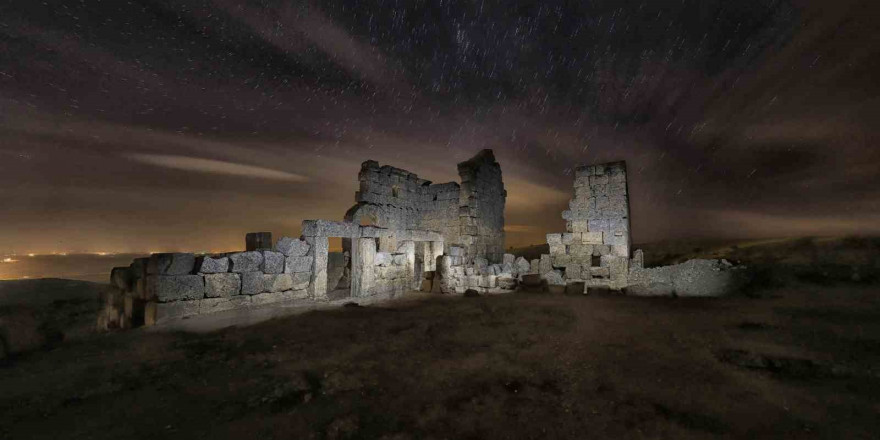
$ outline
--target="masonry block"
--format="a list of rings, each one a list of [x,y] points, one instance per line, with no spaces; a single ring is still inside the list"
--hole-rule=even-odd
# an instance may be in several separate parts
[[[207,274],[204,276],[205,282],[205,297],[210,298],[229,297],[241,294],[241,282],[240,275],[236,273],[218,273],[216,274]]]

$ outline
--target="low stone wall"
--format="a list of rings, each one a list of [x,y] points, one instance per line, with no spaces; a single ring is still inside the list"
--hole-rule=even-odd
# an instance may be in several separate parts
[[[626,294],[637,296],[715,297],[724,296],[737,288],[742,280],[741,272],[730,263],[725,260],[710,260],[698,259],[687,261],[681,264],[651,268],[633,267],[628,274],[628,285],[624,290]]]
[[[439,277],[432,282],[440,286],[434,290],[444,293],[464,294],[469,288],[482,293],[495,293],[508,292],[517,288],[519,278],[529,272],[531,265],[521,256],[517,261],[512,254],[503,254],[503,263],[490,264],[488,259],[483,257],[468,257],[464,248],[452,246],[448,249],[447,254],[441,257],[439,267]]]
[[[305,241],[282,237],[275,249],[199,256],[189,253],[159,253],[147,258],[137,259],[128,267],[115,268],[111,274],[111,281],[119,290],[124,301],[120,327],[156,324],[168,319],[296,299],[307,299],[312,270],[313,256],[306,255],[311,248]],[[118,310],[117,300],[109,302]]]

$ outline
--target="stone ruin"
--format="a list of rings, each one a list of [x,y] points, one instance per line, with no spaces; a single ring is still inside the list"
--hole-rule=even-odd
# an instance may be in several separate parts
[[[728,263],[711,260],[694,260],[675,266],[644,269],[641,251],[631,252],[626,166],[624,162],[578,167],[575,174],[575,194],[563,216],[567,223],[567,232],[546,235],[550,253],[530,261],[504,253],[504,212],[506,195],[500,167],[489,149],[458,165],[461,182],[434,184],[410,172],[371,161],[363,162],[354,206],[344,215],[344,221],[304,220],[300,238],[283,237],[274,244],[270,233],[248,233],[245,251],[211,255],[184,253],[160,253],[135,260],[130,266],[112,269],[111,282],[117,289],[105,298],[105,306],[97,321],[100,328],[127,328],[156,324],[173,319],[228,310],[279,304],[306,304],[374,298],[392,298],[413,290],[448,294],[512,292],[521,284],[548,284],[587,294],[591,289],[608,289],[641,295],[717,296],[729,291],[734,281]],[[329,253],[329,238],[342,238],[343,253]]]

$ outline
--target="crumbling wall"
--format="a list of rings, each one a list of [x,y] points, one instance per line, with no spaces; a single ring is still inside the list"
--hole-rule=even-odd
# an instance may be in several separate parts
[[[629,265],[630,243],[629,209],[625,161],[578,167],[575,172],[574,197],[569,204],[570,209],[563,212],[562,216],[567,222],[567,232],[546,235],[550,254],[542,256],[542,275],[552,284],[563,285],[570,282],[584,282],[587,287],[603,287],[618,289],[626,287]]]
[[[356,224],[364,223],[394,230],[426,230],[440,233],[446,243],[462,246],[468,258],[484,257],[493,262],[500,262],[504,247],[504,210],[506,197],[500,168],[491,150],[483,150],[473,158],[457,165],[462,183],[451,183],[434,184],[409,171],[389,166],[380,166],[376,161],[367,161],[363,163],[359,174],[360,188],[355,196],[356,204],[345,215],[346,220]],[[381,251],[394,251],[397,245],[395,236],[379,243]],[[352,245],[346,244],[346,250]]]
[[[462,181],[459,199],[459,213],[461,236],[459,242],[464,247],[466,258],[484,257],[494,263],[501,262],[504,251],[504,213],[507,194],[504,187],[500,165],[496,161],[492,150],[483,150],[470,160],[458,164],[458,170]]]

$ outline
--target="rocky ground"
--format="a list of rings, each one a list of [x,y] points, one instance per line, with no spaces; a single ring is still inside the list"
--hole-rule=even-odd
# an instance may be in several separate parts
[[[309,312],[244,327],[199,334],[137,331],[82,338],[7,360],[0,369],[0,438],[524,438],[875,438],[880,429],[880,293],[869,252],[848,269],[815,267],[813,257],[782,263],[765,251],[752,254],[755,280],[741,295],[720,299],[631,298],[611,295],[579,296],[527,293],[471,298],[419,295],[402,301]],[[848,244],[857,249],[876,244],[870,241]]]

